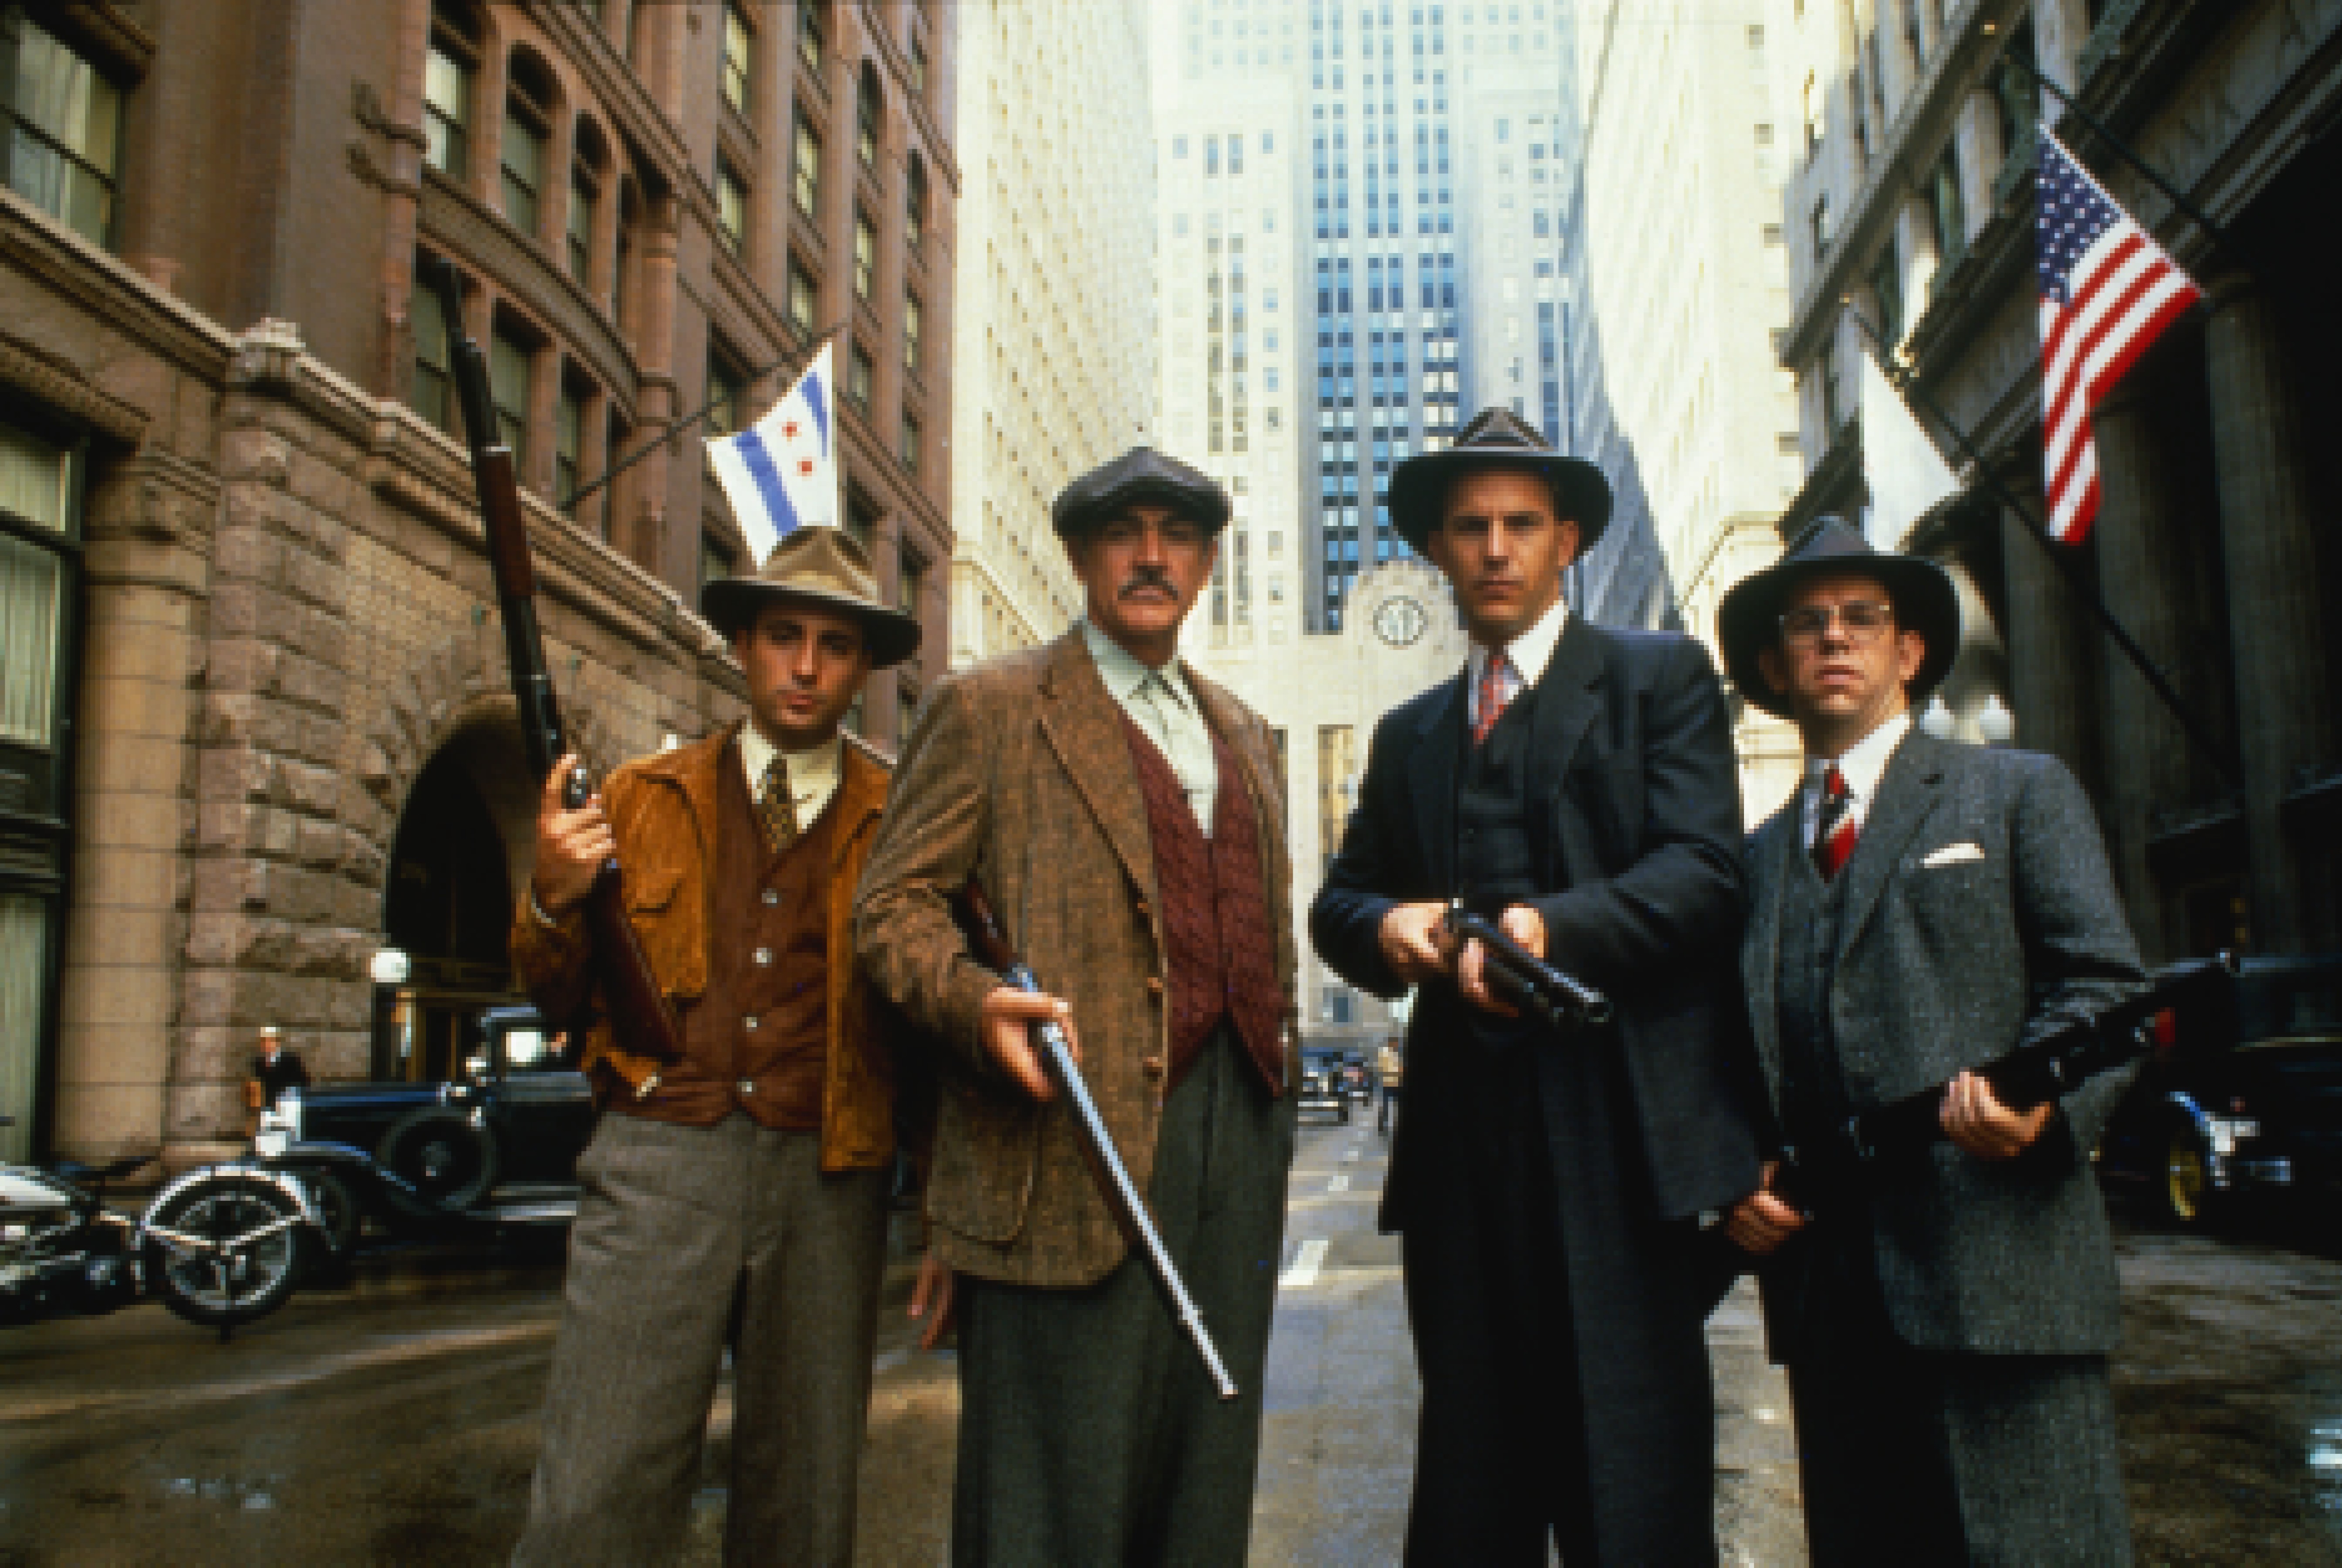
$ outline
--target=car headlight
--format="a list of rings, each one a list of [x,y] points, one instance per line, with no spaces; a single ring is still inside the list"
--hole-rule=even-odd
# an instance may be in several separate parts
[[[2211,1116],[2205,1120],[2212,1152],[2223,1155],[2232,1155],[2240,1141],[2257,1137],[2261,1131],[2257,1120],[2229,1116]]]

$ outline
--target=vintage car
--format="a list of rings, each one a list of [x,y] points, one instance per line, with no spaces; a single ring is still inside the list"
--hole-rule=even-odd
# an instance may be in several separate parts
[[[2141,1189],[2160,1217],[2187,1228],[2281,1197],[2332,1205],[2342,1194],[2342,954],[2319,956],[2244,958],[2234,991],[2234,1009],[2178,1014],[2171,1023],[2176,1037],[2147,1064],[2112,1120],[2100,1150],[2100,1173],[2111,1186]]]
[[[1351,1120],[1351,1098],[1345,1086],[1343,1052],[1334,1047],[1305,1046],[1302,1051],[1302,1083],[1296,1108],[1303,1114],[1329,1111],[1344,1124]]]
[[[596,1113],[590,1084],[571,1057],[556,1051],[532,1007],[499,1007],[485,1010],[472,1024],[462,1078],[445,1082],[330,1084],[288,1093],[263,1115],[254,1157],[272,1167],[297,1170],[313,1187],[334,1253],[345,1255],[371,1223],[395,1233],[492,1225],[563,1223],[575,1216],[575,1164],[595,1131]]]

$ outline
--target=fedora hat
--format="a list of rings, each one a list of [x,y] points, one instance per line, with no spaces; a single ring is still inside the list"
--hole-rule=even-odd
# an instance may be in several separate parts
[[[1609,523],[1613,491],[1596,464],[1558,453],[1533,428],[1506,408],[1491,406],[1476,416],[1448,447],[1411,456],[1396,466],[1386,490],[1386,505],[1394,528],[1415,551],[1426,554],[1427,540],[1439,524],[1448,485],[1453,479],[1474,469],[1511,468],[1534,472],[1551,485],[1559,519],[1577,523],[1581,555],[1598,541]]]
[[[1148,503],[1168,506],[1176,514],[1206,524],[1216,534],[1226,525],[1233,507],[1228,494],[1216,482],[1184,463],[1148,447],[1139,446],[1070,482],[1052,505],[1052,524],[1061,540],[1068,541],[1113,517],[1125,514],[1131,504]]]
[[[1801,583],[1824,575],[1854,574],[1877,579],[1889,595],[1899,627],[1919,633],[1926,652],[1908,690],[1915,704],[1943,680],[1957,653],[1960,623],[1957,594],[1948,573],[1930,559],[1877,551],[1854,527],[1836,516],[1820,517],[1775,565],[1748,576],[1724,594],[1718,608],[1718,634],[1727,674],[1738,691],[1752,704],[1777,716],[1789,716],[1788,696],[1765,679],[1758,659],[1763,649],[1778,646],[1780,615],[1789,594]]]
[[[866,553],[851,536],[830,525],[804,525],[783,536],[755,574],[716,578],[703,586],[700,596],[701,615],[727,637],[737,636],[769,602],[796,602],[849,613],[862,623],[874,667],[896,664],[918,650],[923,630],[916,617],[886,604],[880,598]]]

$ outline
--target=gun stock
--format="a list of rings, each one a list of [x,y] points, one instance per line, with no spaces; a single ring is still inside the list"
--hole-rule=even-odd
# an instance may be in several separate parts
[[[1069,1108],[1076,1142],[1095,1184],[1131,1250],[1141,1259],[1166,1307],[1194,1345],[1222,1401],[1235,1400],[1238,1394],[1208,1331],[1159,1234],[1075,1063],[1066,1034],[1058,1024],[1046,1022],[1033,1029],[1045,1070],[1059,1097]],[[990,901],[979,883],[972,876],[959,894],[961,923],[976,957],[1015,988],[1036,994],[1042,990],[1031,970],[1019,960],[1006,938]]]
[[[469,446],[506,644],[511,686],[518,709],[525,755],[535,777],[544,779],[568,751],[536,617],[533,559],[509,449],[496,425],[485,355],[464,328],[460,291],[453,265],[436,257],[425,261],[423,282],[438,295],[446,329],[451,369]],[[655,977],[625,909],[620,870],[615,860],[605,865],[584,905],[583,915],[595,950],[596,976],[613,1028],[629,1053],[672,1062],[682,1055],[681,1030]],[[592,783],[580,767],[563,782],[564,798],[573,810],[592,798]]]

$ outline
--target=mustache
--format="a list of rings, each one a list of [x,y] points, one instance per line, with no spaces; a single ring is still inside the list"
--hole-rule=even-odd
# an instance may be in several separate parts
[[[1157,589],[1176,598],[1178,593],[1167,574],[1153,568],[1141,567],[1135,570],[1131,575],[1117,590],[1116,598],[1127,597],[1143,589]]]

